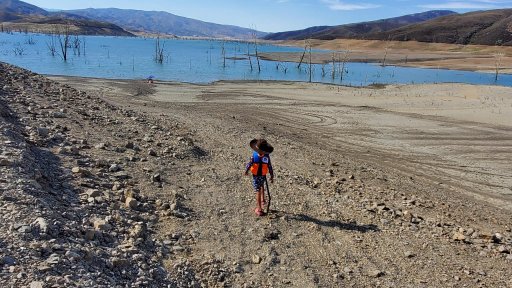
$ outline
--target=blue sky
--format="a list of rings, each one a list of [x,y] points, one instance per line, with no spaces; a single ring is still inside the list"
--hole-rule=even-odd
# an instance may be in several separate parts
[[[155,0],[149,1],[115,0],[111,1],[99,0],[25,0],[27,2],[43,8],[60,9],[103,8],[115,7],[116,8],[161,11],[169,12],[177,15],[220,24],[227,24],[255,28],[260,31],[273,32],[302,29],[312,26],[327,25],[334,25],[373,20],[438,9],[447,9],[459,12],[505,8],[512,8],[512,0],[456,0],[450,1],[428,0],[392,0],[388,1],[372,0]]]

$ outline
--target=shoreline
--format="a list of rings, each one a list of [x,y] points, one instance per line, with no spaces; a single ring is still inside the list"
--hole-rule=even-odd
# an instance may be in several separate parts
[[[512,74],[512,47],[506,46],[464,45],[440,43],[429,43],[410,41],[390,41],[343,39],[333,40],[312,40],[311,44],[313,49],[324,49],[343,56],[342,51],[349,51],[349,57],[347,62],[357,62],[382,64],[384,57],[386,63],[402,67],[428,68],[489,73],[495,73],[497,54],[500,54],[500,74]],[[296,53],[292,56],[281,53],[267,53],[266,56],[273,61],[279,61],[280,57],[283,57],[291,62],[299,62],[302,53]],[[298,47],[304,47],[304,41],[294,40],[273,41],[275,45]],[[312,53],[313,63],[327,63],[332,61],[332,56]]]

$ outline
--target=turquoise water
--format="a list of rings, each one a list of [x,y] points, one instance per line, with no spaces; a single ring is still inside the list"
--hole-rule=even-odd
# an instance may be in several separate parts
[[[301,69],[297,69],[297,64],[267,61],[260,60],[261,72],[257,69],[256,59],[252,57],[253,71],[246,56],[248,44],[239,42],[227,42],[208,40],[160,40],[164,46],[163,63],[154,62],[155,46],[155,39],[93,36],[80,36],[81,45],[80,54],[72,48],[68,48],[68,61],[64,62],[59,55],[51,56],[48,45],[51,41],[51,36],[42,34],[0,33],[0,60],[12,64],[43,74],[94,77],[118,79],[141,79],[153,75],[156,79],[197,83],[207,83],[219,80],[274,80],[309,81],[308,65],[303,65]],[[512,87],[512,75],[501,75],[496,83],[493,74],[436,69],[425,69],[390,66],[382,67],[380,65],[364,63],[346,63],[343,79],[338,75],[333,80],[330,73],[332,69],[330,64],[323,66],[325,73],[322,73],[322,65],[313,65],[312,81],[357,86],[379,83],[390,83],[394,84],[455,82],[477,84],[494,84]],[[259,52],[302,52],[302,48],[276,46],[272,45],[258,45]],[[227,59],[224,63],[223,48]],[[254,47],[250,46],[251,53],[254,53]],[[85,52],[83,47],[85,42]]]

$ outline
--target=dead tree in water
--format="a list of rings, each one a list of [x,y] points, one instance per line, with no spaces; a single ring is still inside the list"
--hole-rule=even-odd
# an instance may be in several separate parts
[[[250,44],[251,43],[247,42],[247,55],[250,66],[251,73],[253,70],[253,66],[251,57],[250,53],[249,49],[250,51]]]
[[[304,45],[304,50],[300,60],[298,64],[297,68],[300,69],[301,65],[303,62],[303,60],[307,51],[308,44],[308,40],[305,40]]]
[[[75,35],[73,41],[73,51],[74,55],[76,55],[80,56],[81,54],[81,41],[78,36],[79,35]]]
[[[56,43],[56,36],[52,34],[50,35],[50,39],[49,43],[47,40],[46,44],[49,51],[52,57],[53,57],[57,54]]]
[[[332,69],[331,74],[333,81],[335,78],[336,69],[335,60],[335,54],[333,51],[332,56]]]
[[[158,36],[155,43],[155,50],[154,61],[160,64],[162,64],[164,60],[164,49],[165,43],[160,44],[160,37]]]
[[[223,68],[227,67],[226,66],[226,54],[225,45],[225,41],[222,42],[222,48],[221,46],[222,50],[221,52],[223,59]]]
[[[57,35],[59,42],[62,60],[67,61],[67,54],[70,43],[71,36],[70,35],[70,30],[69,26],[66,25],[63,30],[57,29]]]
[[[381,66],[384,67],[386,66],[386,62],[388,54],[389,48],[390,50],[391,42],[391,38],[388,38],[386,45],[385,50],[384,56],[382,61]]]
[[[255,49],[255,55],[257,62],[258,68],[258,72],[261,72],[261,68],[260,63],[258,52],[258,39],[255,31],[251,33],[253,38]]]
[[[495,61],[495,81],[498,81],[499,71],[500,73],[502,59],[505,53],[499,52],[494,55]]]
[[[344,82],[343,81],[344,73],[346,73],[345,68],[346,63],[348,60],[348,56],[350,51],[348,50],[346,50],[342,59],[341,60],[340,78],[340,83]]]
[[[310,43],[309,48],[309,82],[312,82],[312,48]]]

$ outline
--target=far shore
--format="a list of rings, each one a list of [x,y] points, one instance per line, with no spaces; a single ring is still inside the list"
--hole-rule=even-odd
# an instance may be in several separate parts
[[[322,49],[327,51],[322,53],[312,52],[312,63],[320,64],[332,62],[334,57],[335,61],[378,63],[384,65],[392,65],[408,67],[445,69],[491,73],[506,74],[512,74],[512,47],[477,45],[464,45],[440,43],[427,43],[412,41],[390,41],[368,40],[338,39],[334,40],[309,40],[313,49]],[[261,57],[266,60],[289,62],[300,62],[303,52],[296,53],[260,53]],[[306,40],[291,40],[289,41],[274,41],[272,44],[301,47],[305,47]],[[304,62],[310,61],[305,57]]]

